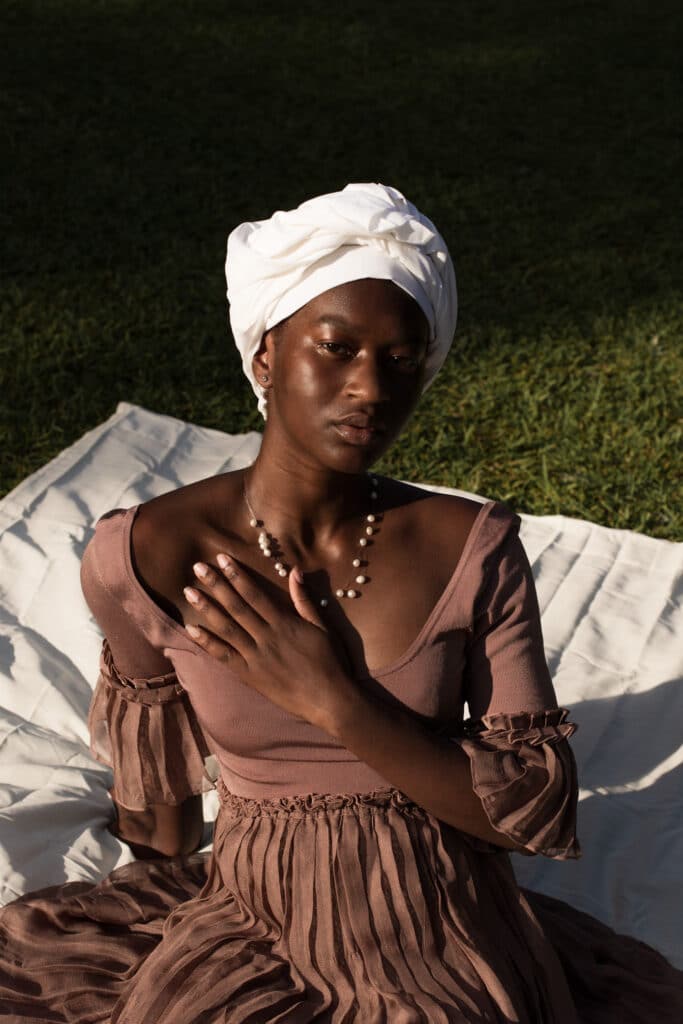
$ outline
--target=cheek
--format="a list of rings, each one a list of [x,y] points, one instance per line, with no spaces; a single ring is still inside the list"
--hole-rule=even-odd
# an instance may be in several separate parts
[[[310,361],[306,360],[300,364],[296,382],[296,390],[302,397],[308,395],[315,395],[320,391],[321,385],[321,380],[319,372],[316,372]]]
[[[305,401],[309,399],[319,402],[334,394],[335,390],[339,385],[338,375],[336,375],[323,365],[323,360],[316,360],[312,358],[303,358],[298,360],[295,367],[291,367],[287,375],[286,388],[288,397],[297,400]]]

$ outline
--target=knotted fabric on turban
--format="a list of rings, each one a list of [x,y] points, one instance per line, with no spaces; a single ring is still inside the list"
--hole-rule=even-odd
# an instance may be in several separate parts
[[[326,290],[364,277],[391,280],[416,300],[429,322],[430,334],[423,391],[429,386],[445,359],[452,343],[457,314],[457,295],[454,268],[444,240],[431,221],[394,188],[370,183],[348,185],[341,191],[312,198],[291,211],[279,211],[267,220],[242,223],[230,233],[227,246],[226,275],[232,333],[242,357],[243,369],[259,400],[259,410],[265,415],[265,396],[252,371],[252,358],[259,350],[263,334]]]

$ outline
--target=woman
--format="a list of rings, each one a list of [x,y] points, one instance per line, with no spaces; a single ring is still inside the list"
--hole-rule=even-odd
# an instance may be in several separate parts
[[[76,882],[27,896],[0,913],[0,1003],[8,1020],[167,1022],[508,1022],[678,1021],[683,1004],[682,977],[657,952],[559,901],[517,888],[508,851],[567,859],[581,855],[575,832],[577,783],[567,708],[559,708],[545,661],[533,579],[518,536],[519,518],[501,504],[433,494],[371,473],[371,467],[396,439],[448,353],[455,325],[455,276],[445,244],[433,225],[395,190],[376,185],[356,185],[238,229],[229,238],[227,272],[232,329],[266,423],[260,454],[247,471],[228,472],[101,518],[83,561],[83,592],[105,635],[99,680],[89,715],[93,752],[113,766],[117,832],[141,858],[95,886]],[[210,859],[198,854],[208,751],[218,758],[220,807]]]

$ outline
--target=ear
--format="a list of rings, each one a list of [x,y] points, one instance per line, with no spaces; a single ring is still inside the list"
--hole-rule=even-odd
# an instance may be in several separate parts
[[[260,384],[263,376],[271,377],[271,373],[274,362],[275,339],[273,329],[269,329],[262,337],[260,346],[257,352],[252,359],[252,371],[257,380]]]

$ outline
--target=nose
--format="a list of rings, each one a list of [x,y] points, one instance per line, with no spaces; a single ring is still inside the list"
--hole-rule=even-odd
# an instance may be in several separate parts
[[[387,370],[376,356],[370,354],[354,359],[349,365],[349,372],[346,380],[345,391],[347,396],[368,403],[380,403],[389,397],[388,393]]]

